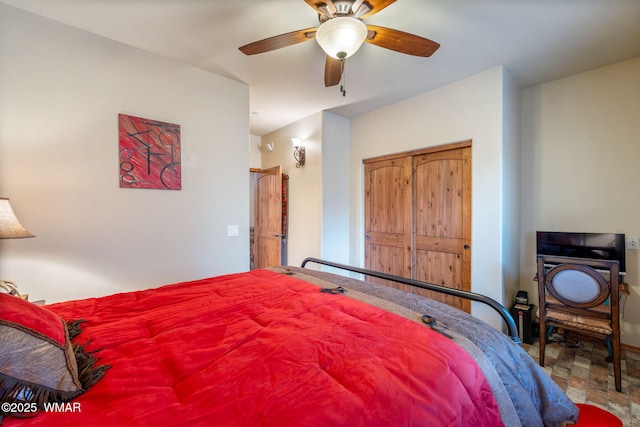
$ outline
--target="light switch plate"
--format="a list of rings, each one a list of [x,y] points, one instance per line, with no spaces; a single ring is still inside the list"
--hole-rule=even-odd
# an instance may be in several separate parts
[[[239,226],[237,225],[228,225],[227,228],[227,236],[230,237],[235,237],[239,236]]]
[[[626,238],[626,248],[630,250],[638,250],[639,248],[639,238],[637,237],[633,237],[629,236],[627,237]]]

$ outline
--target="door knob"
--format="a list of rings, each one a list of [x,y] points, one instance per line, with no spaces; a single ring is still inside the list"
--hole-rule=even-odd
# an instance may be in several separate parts
[[[470,245],[466,244],[463,246],[464,250],[468,250],[470,249]]]

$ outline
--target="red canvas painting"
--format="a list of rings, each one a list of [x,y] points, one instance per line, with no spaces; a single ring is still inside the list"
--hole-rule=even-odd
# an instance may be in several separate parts
[[[119,150],[120,188],[135,188],[181,190],[181,168],[180,125],[167,123],[123,114],[119,114]]]

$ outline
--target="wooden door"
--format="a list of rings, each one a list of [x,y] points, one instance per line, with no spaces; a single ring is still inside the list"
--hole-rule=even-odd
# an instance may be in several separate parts
[[[470,273],[471,261],[471,147],[453,149],[414,156],[414,172],[413,176],[414,192],[413,212],[414,216],[413,257],[413,279],[469,291],[471,287]],[[420,290],[419,293],[469,312],[471,302],[456,297]]]
[[[281,166],[271,168],[257,172],[255,195],[256,204],[255,209],[254,244],[254,268],[263,268],[281,265],[282,225],[282,179]]]
[[[372,162],[365,162],[364,181],[365,203],[365,267],[372,270],[411,278],[411,157],[400,157],[402,158],[385,159]],[[404,290],[405,285],[385,283]],[[380,283],[386,282],[379,279],[368,278]]]

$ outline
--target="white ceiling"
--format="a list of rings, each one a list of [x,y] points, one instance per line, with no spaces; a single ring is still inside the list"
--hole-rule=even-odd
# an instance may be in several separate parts
[[[238,50],[239,46],[274,35],[319,25],[315,11],[302,0],[0,0],[0,1],[49,18],[246,83],[250,86],[251,132],[256,135],[263,135],[324,109],[346,117],[352,117],[495,67],[503,65],[521,86],[525,87],[640,56],[640,0],[399,0],[364,22],[413,33],[440,42],[441,48],[430,58],[411,57],[365,43],[346,63],[346,97],[342,96],[337,87],[325,88],[323,82],[324,54],[314,40],[260,55],[246,56]]]

